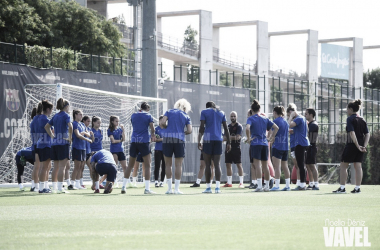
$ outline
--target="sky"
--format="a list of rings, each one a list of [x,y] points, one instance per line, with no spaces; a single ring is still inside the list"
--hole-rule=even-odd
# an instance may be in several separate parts
[[[178,11],[202,9],[212,12],[213,23],[226,22],[259,20],[268,22],[269,32],[295,30],[313,29],[318,31],[319,39],[325,39],[349,37],[362,37],[364,46],[375,45],[380,45],[380,24],[378,11],[380,10],[380,0],[266,0],[157,0],[157,12]],[[306,50],[307,34],[272,37],[270,44],[270,63],[274,69],[294,70],[301,73],[306,71]],[[255,26],[220,28],[220,48],[226,55],[246,61],[256,61],[256,30]],[[186,17],[168,17],[162,19],[162,33],[166,36],[170,36],[174,41],[174,38],[183,39],[185,28],[190,25],[199,31],[199,25],[198,16],[190,16]],[[363,50],[363,67],[365,71],[380,67],[380,49]],[[110,18],[124,14],[128,25],[132,25],[132,11],[128,4],[108,4],[108,17]],[[351,47],[353,42],[332,43],[334,44]],[[164,64],[172,62],[164,61]],[[168,65],[169,70],[173,67]]]

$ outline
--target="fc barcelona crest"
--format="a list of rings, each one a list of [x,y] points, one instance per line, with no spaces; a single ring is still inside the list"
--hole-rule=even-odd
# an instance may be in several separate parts
[[[19,96],[18,94],[19,90],[11,89],[7,89],[5,90],[6,94],[6,105],[8,109],[14,112],[18,110],[20,106],[20,101]]]

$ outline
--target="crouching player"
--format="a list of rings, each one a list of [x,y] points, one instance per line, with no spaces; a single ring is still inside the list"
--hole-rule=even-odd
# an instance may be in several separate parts
[[[112,192],[113,188],[112,188],[114,183],[116,179],[117,171],[116,164],[113,156],[112,153],[106,150],[103,149],[99,151],[95,153],[94,153],[91,159],[91,178],[93,182],[93,187],[91,188],[95,189],[95,193],[99,193],[99,175],[107,175],[107,180],[104,192],[104,194],[108,194]]]
[[[26,166],[26,162],[28,162],[33,165],[34,163],[34,152],[32,151],[32,147],[26,147],[17,152],[16,159],[15,157],[18,172],[17,173],[17,177],[18,185],[20,189],[20,191],[24,191],[23,181],[22,180],[22,176],[24,172],[24,167]]]

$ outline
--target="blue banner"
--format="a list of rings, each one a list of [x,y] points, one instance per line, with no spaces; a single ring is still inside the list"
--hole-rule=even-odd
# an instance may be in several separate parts
[[[349,72],[350,52],[350,48],[344,46],[334,45],[322,43],[321,46],[321,77],[349,80]]]

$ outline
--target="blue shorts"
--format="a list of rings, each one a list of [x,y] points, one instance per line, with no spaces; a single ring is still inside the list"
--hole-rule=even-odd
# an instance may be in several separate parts
[[[210,155],[221,155],[222,153],[222,141],[218,141],[213,140],[206,142],[204,140],[203,145],[203,150],[202,148],[203,153]]]
[[[279,150],[275,148],[272,148],[272,157],[276,157],[277,158],[282,160],[280,161],[287,161],[288,159],[288,151]]]
[[[164,137],[162,146],[163,148],[163,153],[165,157],[172,157],[174,153],[174,157],[176,158],[184,158],[185,156],[185,143],[184,141],[177,138],[168,137]]]
[[[268,161],[268,146],[260,145],[252,145],[250,146],[251,158],[254,159],[255,159],[263,161]]]
[[[137,158],[136,159],[137,162],[141,162],[142,163],[143,162],[143,158],[142,158],[141,154],[138,154]]]
[[[114,155],[117,155],[117,158],[119,162],[121,161],[125,161],[126,160],[126,156],[125,156],[124,152],[110,152]]]
[[[52,146],[51,155],[51,160],[56,160],[61,161],[59,160],[69,159],[70,155],[70,145],[68,144],[64,145],[58,145]]]
[[[97,173],[102,176],[106,174],[107,176],[107,181],[111,182],[115,182],[117,174],[117,170],[116,165],[108,163],[102,163],[100,164],[96,164],[96,166],[95,168]]]
[[[144,157],[150,153],[149,142],[147,143],[142,143],[132,142],[130,145],[130,149],[129,153],[130,157],[136,158],[138,154],[139,152],[143,158]]]
[[[87,160],[86,159],[86,150],[81,150],[74,148],[72,148],[72,160],[83,161]]]
[[[52,159],[51,158],[51,149],[50,147],[46,147],[44,148],[39,148],[38,150],[38,154],[40,162],[44,162],[44,161]]]

